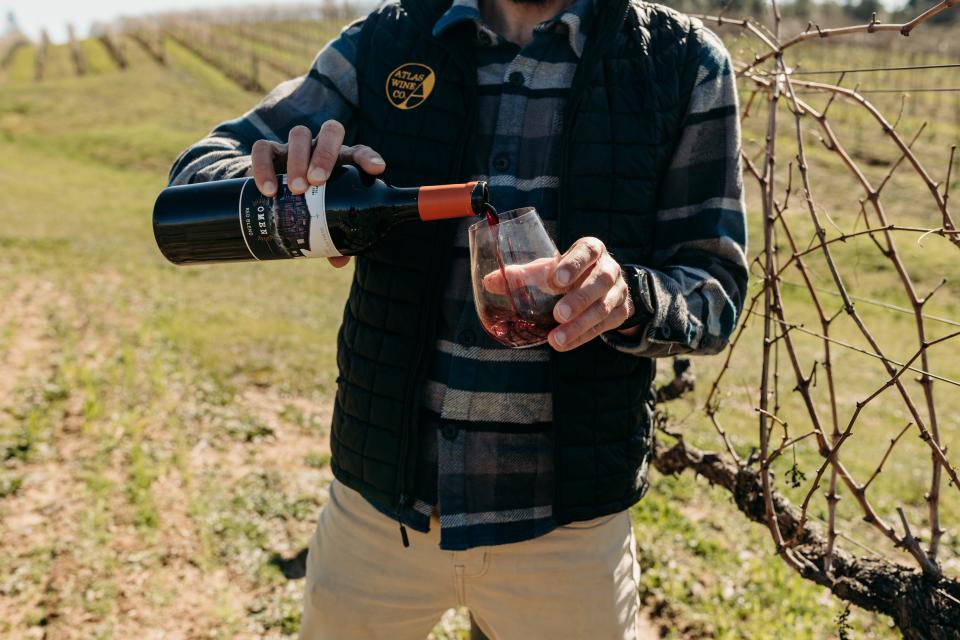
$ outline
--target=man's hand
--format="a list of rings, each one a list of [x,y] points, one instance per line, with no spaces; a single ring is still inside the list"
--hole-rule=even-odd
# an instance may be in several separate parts
[[[252,148],[252,175],[258,188],[263,195],[273,197],[277,192],[276,176],[278,172],[287,174],[288,187],[293,194],[299,195],[304,193],[312,186],[320,186],[324,184],[335,167],[340,164],[354,164],[368,174],[379,175],[385,170],[385,162],[381,156],[370,148],[362,145],[347,147],[343,145],[345,131],[342,124],[334,120],[329,120],[323,124],[317,136],[313,138],[310,129],[299,125],[291,130],[286,144],[264,140],[257,141]],[[332,265],[339,268],[349,263],[350,257],[328,258]]]
[[[554,257],[537,259],[523,265],[505,265],[502,274],[499,269],[484,276],[482,280],[483,287],[491,293],[503,296],[508,295],[507,283],[511,289],[517,289],[523,287],[535,287],[551,296],[563,293],[564,288],[556,288],[551,280],[560,257]]]
[[[549,344],[558,351],[569,351],[623,324],[635,311],[627,284],[623,277],[619,263],[608,253],[602,241],[591,236],[579,240],[558,260],[551,277],[553,288],[566,291],[566,295],[555,305],[553,315],[560,325],[548,335]],[[637,332],[635,328],[622,332],[627,335]]]

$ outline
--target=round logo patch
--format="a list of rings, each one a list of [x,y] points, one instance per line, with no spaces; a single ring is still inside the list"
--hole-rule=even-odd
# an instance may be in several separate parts
[[[403,110],[413,109],[419,106],[427,99],[434,89],[436,78],[434,71],[428,66],[416,63],[406,63],[392,71],[387,78],[386,85],[386,94],[390,103],[397,108]]]

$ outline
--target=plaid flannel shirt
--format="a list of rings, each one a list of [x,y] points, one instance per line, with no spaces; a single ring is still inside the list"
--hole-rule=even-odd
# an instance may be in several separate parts
[[[521,541],[545,534],[557,526],[553,518],[552,405],[548,346],[519,350],[505,348],[484,333],[472,299],[467,241],[468,220],[463,222],[457,234],[428,381],[423,394],[416,501],[399,515],[406,525],[426,532],[432,514],[439,510],[441,548],[455,550]],[[614,332],[602,336],[610,347],[645,358],[684,353],[714,353],[724,346],[737,320],[746,273],[746,235],[739,161],[739,126],[733,68],[725,50],[715,35],[709,33],[683,130],[664,184],[663,208],[657,212],[654,264],[622,266],[637,270],[648,319],[637,338],[626,338]],[[532,41],[522,48],[504,39],[483,23],[476,0],[456,0],[433,28],[436,35],[464,20],[475,24],[479,123],[469,179],[489,181],[492,200],[501,211],[526,206],[535,206],[553,234],[559,187],[559,140],[563,119],[563,107],[594,16],[596,0],[576,0],[557,16],[536,26]],[[220,125],[180,157],[170,174],[172,184],[219,179],[247,174],[251,145],[259,138],[283,141],[291,128],[302,123],[316,132],[327,118],[342,121],[349,134],[357,103],[356,53],[362,21],[353,24],[320,52],[308,74],[280,85],[247,115]],[[387,505],[374,505],[391,517],[397,516]]]

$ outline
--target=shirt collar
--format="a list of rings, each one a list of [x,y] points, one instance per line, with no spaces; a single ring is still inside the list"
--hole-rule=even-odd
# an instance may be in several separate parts
[[[570,47],[578,58],[582,56],[588,31],[595,12],[597,0],[576,0],[556,16],[537,25],[535,31],[546,32],[557,28],[565,30]],[[434,25],[433,36],[438,37],[455,25],[472,21],[481,35],[485,33],[489,42],[497,43],[500,37],[483,22],[479,9],[479,0],[454,0],[451,6]]]

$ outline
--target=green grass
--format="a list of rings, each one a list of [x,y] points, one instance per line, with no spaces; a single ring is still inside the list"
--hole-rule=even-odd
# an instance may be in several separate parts
[[[113,72],[117,70],[116,66],[114,62],[103,43],[99,40],[93,39],[87,39],[80,42],[81,49],[87,66],[87,71],[90,75],[109,73]]]
[[[258,99],[172,41],[165,44],[170,66],[161,68],[130,40],[124,40],[131,68],[117,71],[99,41],[83,42],[90,74],[77,79],[65,46],[52,48],[47,80],[33,82],[34,49],[26,46],[15,54],[0,92],[0,187],[11,223],[0,228],[0,297],[0,359],[13,374],[0,391],[0,636],[23,637],[45,625],[53,635],[71,630],[87,637],[126,638],[148,628],[184,636],[187,622],[211,637],[295,634],[302,582],[286,580],[271,559],[292,557],[307,544],[330,477],[326,432],[335,384],[335,339],[351,273],[317,262],[177,268],[165,263],[156,249],[149,222],[153,198],[163,186],[173,157],[219,122],[248,110]],[[842,605],[776,560],[767,531],[742,519],[725,495],[693,477],[665,478],[654,473],[650,495],[632,510],[643,566],[643,598],[671,637],[766,638],[823,638],[834,634]],[[723,392],[723,421],[744,456],[756,438],[755,394],[760,324],[754,317]],[[899,505],[923,528],[927,455],[921,442],[911,436],[873,487],[877,507],[888,519]],[[817,202],[838,224],[850,229],[858,212],[854,187],[804,122]],[[887,261],[864,239],[835,247],[850,288],[859,295],[904,305]],[[899,127],[907,136],[938,114],[916,145],[939,181],[946,170],[946,148],[960,130],[944,103],[916,97]],[[854,436],[846,463],[860,476],[876,465],[891,431],[906,421],[900,405],[888,391],[867,414],[869,428]],[[720,448],[712,428],[699,411],[721,359],[699,360],[697,393],[669,407],[676,428],[704,449]],[[933,236],[917,247],[912,236],[899,244],[921,291],[927,292],[948,270],[956,251]],[[918,183],[901,170],[883,197],[890,214],[903,224],[938,225]],[[857,353],[836,353],[842,417],[877,384],[876,363]],[[896,159],[891,147],[873,143],[879,129],[854,110],[836,105],[838,133],[862,158]],[[857,305],[893,358],[908,358],[915,342],[910,317]],[[848,495],[839,507],[847,533],[888,552],[888,546],[859,521]],[[938,387],[947,443],[956,450],[960,396]],[[850,621],[856,637],[894,638],[885,620],[855,610]],[[960,316],[960,284],[951,281],[930,303],[929,314]],[[799,430],[806,420],[786,375],[781,384],[782,414]],[[805,295],[785,286],[785,302],[792,317],[814,326]],[[811,479],[820,459],[808,440],[796,447],[797,466]],[[946,349],[932,353],[934,370],[960,379],[960,366]],[[751,254],[757,253],[761,231],[755,189],[750,190]],[[463,611],[435,630],[436,638],[463,637]],[[759,111],[744,130],[748,152],[764,139]],[[789,219],[804,234],[811,232],[796,192]],[[952,495],[942,505],[947,524],[960,520],[960,502]],[[797,338],[801,353],[808,361],[821,348],[814,339]],[[793,141],[786,111],[777,144],[788,150]],[[858,341],[847,320],[837,320],[834,336]],[[816,283],[830,286],[822,260],[811,258]],[[876,50],[836,50],[872,65]],[[957,538],[944,539],[945,558],[960,558]],[[775,469],[782,478],[794,459],[788,455]],[[318,41],[336,31],[329,25],[314,30]],[[885,167],[869,166],[868,177],[878,179]],[[786,182],[785,160],[777,179]],[[786,488],[798,500],[803,489]],[[823,516],[822,500],[811,513]]]
[[[32,79],[34,70],[35,50],[33,46],[24,46],[17,49],[7,69],[6,81],[11,83],[16,82],[24,82]]]
[[[308,466],[320,469],[325,468],[329,465],[331,458],[328,453],[323,453],[311,452],[305,456],[304,463]]]
[[[25,538],[0,523],[0,566],[30,568],[11,575],[2,593],[20,606],[1,615],[0,635],[23,636],[31,626],[82,626],[84,637],[129,637],[119,609],[121,587],[153,628],[195,622],[225,638],[253,625],[267,632],[292,633],[299,613],[299,582],[288,584],[268,562],[272,553],[288,555],[306,543],[329,477],[299,461],[276,457],[273,473],[230,475],[236,464],[253,465],[265,449],[286,443],[306,428],[284,418],[256,417],[239,405],[234,394],[266,384],[301,401],[328,395],[333,387],[333,342],[349,275],[317,263],[254,272],[240,268],[176,269],[164,262],[155,248],[149,223],[153,197],[163,187],[172,158],[215,124],[250,108],[257,100],[181,49],[169,44],[170,68],[160,68],[133,45],[126,48],[132,67],[122,72],[97,62],[98,43],[86,42],[92,72],[82,79],[60,71],[39,84],[32,81],[32,50],[25,48],[13,60],[0,101],[0,137],[13,151],[0,157],[0,187],[11,195],[4,205],[19,218],[16,228],[1,232],[3,296],[14,304],[16,289],[43,291],[32,303],[35,332],[25,322],[3,322],[4,354],[22,351],[10,396],[3,396],[0,437],[4,461],[0,474],[0,522],[43,506],[48,489],[65,495],[55,515],[36,514],[48,526]],[[175,576],[193,566],[208,567],[202,603],[187,603]],[[313,410],[300,409],[314,442],[322,445]],[[246,608],[255,591],[264,606],[254,615]],[[146,585],[130,586],[130,576],[151,575]],[[290,482],[308,472],[302,488]]]

